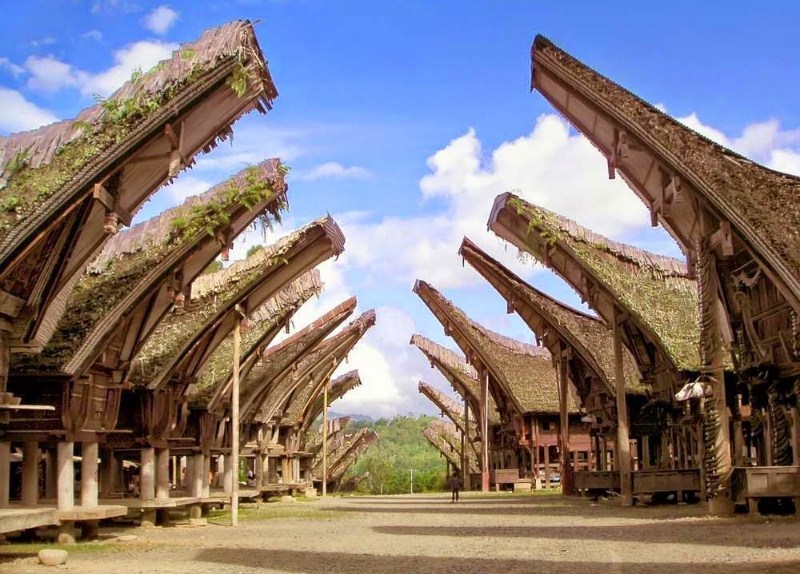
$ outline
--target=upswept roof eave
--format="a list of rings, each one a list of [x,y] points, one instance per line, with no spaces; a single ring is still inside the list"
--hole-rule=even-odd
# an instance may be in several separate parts
[[[612,396],[616,394],[614,369],[608,369],[614,364],[613,355],[613,336],[597,317],[571,307],[539,290],[523,280],[482,250],[474,243],[465,237],[458,252],[518,313],[539,340],[545,343],[547,338],[544,334],[536,331],[535,327],[520,310],[523,306],[547,326],[548,334],[556,333],[562,344],[571,347]],[[626,387],[629,392],[643,392],[633,358],[624,348],[626,368]],[[595,341],[588,337],[588,331],[594,332]],[[597,345],[597,338],[605,339],[602,345]],[[558,349],[549,349],[552,354],[556,354]],[[573,324],[575,328],[570,328],[566,324]]]
[[[593,298],[583,285],[577,284],[552,256],[541,252],[541,246],[529,239],[534,236],[541,237],[549,250],[557,250],[589,276],[622,314],[659,349],[675,371],[700,371],[699,326],[697,314],[697,290],[693,280],[684,273],[680,273],[677,259],[674,266],[660,264],[670,259],[607,239],[565,218],[529,203],[510,193],[497,196],[489,222],[489,228],[500,237],[529,253],[558,274],[585,300],[591,302]],[[526,229],[524,238],[502,222],[503,213]],[[610,317],[602,317],[602,309],[593,305],[606,323],[610,322]],[[626,249],[627,256],[617,251],[619,245]],[[630,282],[626,289],[621,289],[621,282]],[[688,331],[691,341],[685,338]]]
[[[531,90],[536,89],[536,65],[551,69],[565,86],[599,108],[602,113],[627,130],[658,159],[692,185],[711,206],[710,210],[730,222],[736,233],[748,243],[760,265],[765,268],[796,310],[800,310],[800,237],[787,231],[800,228],[800,210],[794,208],[796,195],[800,194],[800,178],[770,169],[718,144],[699,134],[562,50],[545,37],[538,35],[531,48],[532,75]],[[680,225],[662,211],[657,215],[686,251],[694,251],[695,245],[674,231]],[[542,92],[563,114],[568,115],[547,93]],[[782,213],[780,218],[773,217],[776,212]],[[579,125],[575,127],[589,136]]]
[[[358,387],[362,384],[358,370],[352,370],[332,380],[328,383],[328,399],[329,405],[335,401],[341,399],[345,394]],[[324,408],[324,396],[321,392],[315,401],[306,418],[303,422],[304,426],[308,426],[321,415]]]

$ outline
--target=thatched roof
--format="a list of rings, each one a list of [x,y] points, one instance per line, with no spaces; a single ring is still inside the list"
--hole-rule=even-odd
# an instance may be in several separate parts
[[[147,309],[152,327],[172,304],[174,297],[196,278],[219,253],[223,246],[259,218],[264,225],[280,219],[280,211],[286,207],[286,188],[279,160],[270,159],[242,171],[201,195],[190,197],[181,204],[114,236],[105,246],[78,281],[68,300],[65,312],[58,323],[53,336],[40,355],[21,354],[14,358],[13,369],[18,372],[66,372],[74,375],[84,372],[95,358],[118,337],[129,338],[136,332],[139,340],[119,346],[138,349],[150,333],[128,324],[136,309]],[[223,229],[228,232],[223,242],[217,235]],[[175,227],[176,220],[186,222],[183,228]],[[176,279],[175,268],[180,269],[180,278]]]
[[[421,351],[429,360],[432,368],[436,368],[450,383],[454,390],[468,400],[474,416],[477,418],[481,392],[477,373],[473,367],[467,363],[466,358],[418,334],[413,334],[410,343]],[[490,424],[499,422],[497,406],[490,392],[489,398],[488,413]]]
[[[582,227],[573,221],[531,204],[511,194],[503,194],[496,200],[490,224],[493,231],[539,259],[563,277],[609,323],[611,311],[598,307],[588,284],[576,280],[576,275],[569,273],[568,266],[573,264],[590,277],[592,285],[612,298],[616,306],[629,316],[639,329],[650,336],[652,344],[657,345],[679,370],[696,371],[700,370],[699,342],[698,295],[696,282],[688,277],[686,266],[678,260],[654,254],[611,240]],[[505,217],[518,219],[520,228],[524,225],[527,231],[525,240],[507,231],[504,224],[498,222],[498,214],[502,209]],[[561,250],[566,259],[557,258],[552,255],[553,250]]]
[[[292,426],[301,424],[316,395],[341,362],[361,339],[365,332],[376,323],[376,315],[374,310],[369,310],[358,317],[338,333],[329,337],[295,363],[292,369],[273,383],[275,389],[267,394],[257,416],[258,421],[269,422],[276,418],[280,420],[280,424]]]
[[[234,328],[237,304],[245,310],[257,308],[291,282],[320,262],[341,252],[343,248],[343,237],[338,227],[330,218],[323,218],[285,237],[273,245],[259,250],[245,260],[237,262],[223,270],[201,276],[191,286],[191,297],[187,299],[182,309],[175,309],[157,328],[154,334],[141,350],[131,371],[131,380],[137,384],[147,384],[152,388],[161,388],[171,380],[187,381],[186,377],[196,377],[216,348]]]
[[[483,251],[465,237],[458,253],[495,288],[536,334],[538,339],[545,345],[555,342],[565,347],[571,347],[599,381],[603,383],[611,397],[615,395],[615,364],[613,344],[613,333],[597,318],[567,306],[525,282]],[[623,356],[626,387],[629,392],[644,392],[633,357],[623,348]],[[551,353],[557,353],[557,348],[550,348]]]
[[[283,327],[288,327],[292,317],[299,308],[314,295],[319,295],[323,289],[319,270],[313,269],[294,281],[252,313],[247,319],[246,328],[242,327],[240,363],[240,377],[246,377],[258,354],[266,348]],[[210,357],[208,364],[191,390],[193,401],[197,404],[206,404],[219,385],[224,393],[229,387],[232,375],[233,336],[229,335],[219,346]]]
[[[341,455],[333,459],[328,469],[328,480],[339,480],[350,467],[356,462],[357,458],[379,439],[377,432],[372,429],[361,429],[344,449]]]
[[[454,467],[461,469],[462,464],[461,441],[461,436],[460,431],[453,425],[434,418],[427,427],[423,429],[422,434],[434,448],[440,452]],[[479,464],[474,450],[470,450],[469,456],[467,458],[469,467],[466,472],[474,473],[479,472]]]
[[[418,391],[425,396],[439,408],[443,414],[453,421],[459,427],[463,426],[464,409],[461,403],[457,401],[430,385],[420,380],[418,386]],[[473,421],[472,416],[469,421]]]
[[[680,178],[679,184],[693,187],[714,213],[730,224],[734,233],[742,238],[769,266],[794,295],[795,302],[800,298],[800,198],[800,178],[768,169],[705,138],[571,56],[543,36],[537,36],[532,47],[532,86],[540,90],[588,136],[610,158],[613,153],[599,132],[583,122],[586,111],[600,114],[606,140],[612,132],[627,138],[628,155],[647,152],[657,161],[665,175],[673,173]],[[696,233],[695,217],[687,215],[681,223],[663,211],[658,215],[680,239],[685,249],[694,249],[691,233]],[[645,173],[633,173],[620,166],[628,181],[635,182],[641,196],[653,201],[659,196],[652,192],[661,182],[655,180],[658,168],[652,169],[654,180],[652,184]],[[675,206],[679,210],[692,210],[694,206]]]
[[[520,413],[559,413],[557,377],[550,354],[546,349],[523,343],[496,333],[471,320],[464,312],[426,282],[417,280],[414,290],[431,309],[445,328],[446,332],[452,336],[473,365],[477,363],[485,366],[505,394],[510,406]],[[568,407],[570,412],[577,412],[574,400],[569,400]]]
[[[351,297],[277,345],[269,348],[261,355],[261,364],[254,366],[248,377],[242,379],[240,416],[243,421],[252,419],[257,413],[268,396],[276,390],[276,386],[283,380],[285,375],[293,370],[293,366],[307,353],[314,349],[330,333],[352,314],[357,304],[356,297]],[[216,409],[222,406],[221,400],[213,400]]]
[[[331,380],[328,384],[328,403],[329,405],[342,397],[351,390],[361,385],[361,380],[357,370],[353,370]],[[324,393],[318,393],[318,394],[306,416],[305,426],[309,425],[319,417],[321,416],[324,408]]]
[[[36,130],[0,138],[0,289],[27,301],[42,274],[48,275],[47,289],[31,302],[29,314],[20,315],[23,342],[47,342],[37,329],[57,321],[74,279],[97,248],[121,222],[129,224],[130,218],[156,189],[194,161],[193,157],[202,150],[208,151],[230,135],[232,122],[253,109],[266,110],[277,95],[250,22],[237,21],[205,32],[198,41],[182,46],[171,58],[143,74],[138,74],[107,99],[81,112],[74,120],[64,121]],[[24,328],[31,321],[33,329]]]

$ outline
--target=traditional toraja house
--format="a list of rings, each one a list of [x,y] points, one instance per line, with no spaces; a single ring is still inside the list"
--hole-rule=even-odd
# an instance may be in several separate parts
[[[208,151],[231,134],[231,123],[254,108],[264,112],[277,95],[250,22],[238,21],[205,32],[198,41],[186,45],[145,74],[136,74],[109,98],[80,113],[77,118],[0,139],[0,288],[2,295],[0,330],[0,393],[5,393],[9,351],[39,351],[51,336],[78,276],[101,243],[123,224],[129,224],[133,214],[155,190],[190,164],[199,150]]]
[[[329,380],[331,375],[368,330],[375,324],[376,316],[374,310],[368,310],[336,334],[319,343],[299,360],[282,376],[274,381],[255,415],[255,420],[266,427],[267,442],[266,446],[271,454],[279,455],[281,460],[280,482],[284,488],[305,488],[307,484],[307,469],[301,466],[301,460],[307,453],[301,449],[305,444],[305,433],[302,429],[304,419],[317,395]],[[277,484],[277,464],[268,469],[267,476],[268,484]]]
[[[478,459],[478,452],[475,448],[475,443],[467,440],[468,436],[477,437],[477,425],[474,418],[465,421],[465,409],[456,401],[427,383],[420,381],[418,384],[418,391],[427,398],[440,409],[442,416],[446,416],[456,427],[459,435],[462,442],[459,446],[459,453],[465,452],[465,455],[474,456]],[[458,467],[461,468],[463,464],[459,463]]]
[[[345,473],[370,446],[379,438],[377,432],[372,429],[364,428],[355,433],[342,436],[338,444],[334,444],[329,456],[329,464],[327,478],[328,490],[337,491]],[[311,473],[315,483],[323,481],[322,470],[323,462],[321,457],[315,460]]]
[[[450,384],[453,389],[464,400],[463,421],[461,427],[465,443],[469,443],[477,452],[482,442],[481,427],[479,423],[479,418],[481,399],[481,387],[476,370],[467,362],[465,357],[430,340],[418,334],[413,334],[410,343],[422,352],[430,362],[432,368],[436,368]],[[491,428],[500,424],[500,419],[496,405],[490,392],[488,399],[488,423]],[[471,477],[464,474],[464,489],[469,490],[472,485]],[[462,453],[467,453],[467,449],[462,449]],[[473,429],[472,421],[476,422]],[[480,475],[476,478],[480,482]],[[461,466],[466,467],[466,463]]]
[[[571,308],[529,285],[479,248],[466,237],[459,251],[460,255],[486,279],[506,300],[508,312],[517,312],[555,358],[564,357],[567,378],[580,399],[582,408],[591,416],[594,441],[592,468],[594,472],[576,473],[576,487],[582,490],[597,487],[619,486],[618,475],[608,473],[607,440],[616,444],[617,426],[614,345],[612,332],[597,318]],[[623,352],[623,371],[628,412],[635,414],[630,434],[637,438],[639,447],[638,460],[640,473],[634,481],[634,491],[655,486],[652,479],[644,480],[644,474],[662,476],[673,471],[695,466],[685,452],[672,452],[665,446],[651,453],[650,444],[653,422],[660,423],[655,439],[664,440],[679,429],[664,426],[668,421],[650,420],[645,416],[648,411],[642,408],[647,402],[646,388],[640,382],[638,368],[626,348]],[[673,440],[670,444],[685,445],[685,441]]]
[[[462,475],[479,473],[479,461],[475,452],[469,452],[465,460],[462,454],[463,443],[462,434],[458,428],[452,423],[446,423],[435,418],[421,433],[428,441],[448,462],[448,474],[452,471]],[[462,469],[466,459],[467,469]]]
[[[532,87],[539,91],[608,158],[608,177],[620,174],[651,211],[652,224],[661,223],[679,243],[689,262],[689,271],[699,277],[702,379],[705,384],[707,489],[712,511],[724,513],[730,509],[732,465],[743,465],[739,400],[723,389],[725,359],[729,353],[743,382],[733,391],[750,398],[754,418],[766,422],[754,440],[760,447],[757,462],[765,468],[737,468],[738,497],[800,496],[800,419],[796,397],[800,372],[798,316],[800,312],[800,239],[795,231],[800,225],[800,214],[796,199],[800,190],[800,179],[768,169],[706,139],[559,49],[544,37],[537,36],[532,48]],[[731,450],[730,409],[734,423],[734,444]],[[770,468],[792,463],[793,468]],[[760,488],[758,484],[784,486]]]
[[[306,413],[301,431],[307,432],[312,425],[322,416],[325,408],[335,401],[341,398],[347,393],[360,386],[362,382],[357,370],[352,370],[331,380],[327,385],[328,390],[327,395],[327,406],[325,403],[325,393],[319,393]],[[339,417],[336,419],[328,421],[329,427],[329,433],[338,428],[343,428],[349,421],[349,417]]]
[[[247,315],[318,263],[342,252],[344,239],[336,224],[328,217],[311,224],[223,270],[202,276],[192,284],[191,297],[161,322],[135,359],[129,377],[136,390],[123,396],[121,427],[133,430],[130,435],[122,435],[115,447],[120,448],[140,448],[142,498],[168,499],[170,449],[190,452],[194,455],[190,495],[196,497],[207,497],[209,493],[208,471],[214,438],[223,430],[212,413],[197,413],[193,422],[189,417],[188,394],[217,348],[232,332],[238,314]]]
[[[661,458],[660,448],[677,451],[677,442],[682,443],[686,454],[685,465],[696,468],[704,456],[701,430],[696,419],[698,404],[686,417],[674,399],[675,394],[699,375],[700,367],[696,284],[688,275],[686,267],[680,261],[651,253],[613,241],[580,226],[574,222],[526,202],[510,194],[503,194],[496,199],[489,222],[490,228],[501,237],[534,256],[557,273],[579,293],[613,331],[618,425],[617,460],[624,503],[631,503],[630,457],[627,448],[628,422],[623,404],[625,383],[623,345],[628,349],[638,368],[641,380],[654,400],[653,406],[659,409],[662,422],[646,433],[656,439],[650,441],[655,459]],[[696,471],[669,475],[681,485],[699,488],[700,474]],[[678,437],[667,433],[663,444],[657,437],[665,433],[669,423],[678,426]],[[683,483],[682,475],[691,485]]]
[[[559,388],[549,352],[545,349],[524,344],[488,330],[471,320],[459,309],[427,283],[417,280],[414,289],[445,328],[445,333],[454,339],[478,373],[481,386],[481,399],[478,419],[482,437],[490,438],[493,445],[491,460],[489,454],[489,440],[482,441],[481,457],[482,471],[482,490],[488,490],[490,481],[497,485],[518,483],[538,461],[532,455],[541,445],[547,470],[552,447],[558,452],[557,434],[559,407]],[[576,427],[573,442],[576,452],[590,450],[588,435],[580,424],[580,419],[573,399],[565,389],[563,395],[569,423]],[[492,430],[492,437],[488,433],[488,396],[490,392],[499,408],[500,424]],[[537,434],[543,444],[534,444],[537,426],[543,429]],[[495,472],[490,473],[490,462]]]
[[[206,193],[189,199],[181,205],[112,238],[77,283],[51,339],[40,354],[14,354],[10,387],[32,400],[49,403],[55,408],[54,417],[45,413],[35,417],[18,417],[12,420],[5,438],[23,441],[33,454],[43,441],[48,450],[50,480],[46,481],[45,496],[56,498],[62,515],[79,516],[98,506],[98,484],[90,479],[97,474],[98,443],[107,441],[116,430],[121,395],[129,379],[131,362],[170,308],[183,300],[188,287],[223,249],[227,249],[231,240],[258,218],[265,224],[278,217],[285,204],[283,175],[278,160],[269,160],[244,171]],[[72,469],[73,443],[80,443],[83,463],[80,508],[74,509]],[[51,452],[57,445],[60,486],[55,488],[56,467]],[[110,471],[111,453],[105,451],[103,471]],[[103,509],[90,511],[91,515],[103,516]],[[28,482],[38,485],[38,477],[31,475]],[[34,503],[35,490],[25,502]]]

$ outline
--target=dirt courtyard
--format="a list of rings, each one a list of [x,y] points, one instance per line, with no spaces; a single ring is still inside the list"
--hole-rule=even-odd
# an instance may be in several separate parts
[[[104,529],[103,535],[137,534],[138,540],[127,542],[111,541],[87,543],[71,548],[68,564],[56,570],[79,573],[216,573],[354,573],[389,574],[414,572],[459,573],[607,572],[680,574],[690,572],[758,573],[800,572],[800,522],[792,518],[747,518],[716,519],[704,517],[702,506],[673,506],[622,508],[612,501],[591,504],[589,500],[556,496],[472,495],[453,505],[445,495],[335,498],[291,504],[273,503],[256,510],[245,510],[239,528],[214,524],[190,527]],[[0,572],[41,573],[52,569],[39,565],[33,553],[14,545],[0,548]]]

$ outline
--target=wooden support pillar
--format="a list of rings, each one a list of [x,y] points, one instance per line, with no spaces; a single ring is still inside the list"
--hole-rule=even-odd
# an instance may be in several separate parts
[[[38,501],[39,457],[39,450],[37,441],[24,441],[23,446],[22,481],[21,502],[23,506],[32,506],[36,505]]]
[[[170,482],[169,470],[170,452],[168,448],[163,449],[158,449],[156,453],[155,496],[156,500],[168,500],[170,496],[169,480]]]
[[[202,492],[201,496],[205,498],[210,497],[210,485],[211,463],[211,459],[210,455],[203,455],[203,465],[202,488]]]
[[[488,492],[490,485],[489,458],[489,454],[488,449],[489,445],[488,418],[489,372],[484,370],[481,377],[480,412],[481,438],[481,492]]]
[[[143,500],[151,500],[155,498],[155,449],[152,447],[146,447],[141,449],[140,472],[140,498]]]
[[[469,438],[469,404],[465,394],[464,401],[464,411],[463,430],[461,444],[462,449],[461,454],[461,469],[463,488],[466,491],[470,490],[470,470],[469,459],[470,455],[469,450],[470,445]]]
[[[192,483],[192,488],[190,496],[197,497],[202,497],[203,487],[204,457],[202,453],[198,453],[193,456]]]
[[[225,495],[230,495],[232,492],[232,485],[234,477],[233,461],[233,457],[229,455],[224,457],[223,466],[223,489]]]
[[[73,461],[74,451],[74,443],[71,441],[58,442],[57,451],[57,504],[58,510],[72,510],[74,507],[74,465]]]
[[[726,347],[721,331],[722,318],[719,312],[718,296],[721,291],[718,277],[716,253],[710,248],[710,232],[700,245],[699,263],[697,275],[700,293],[701,327],[701,357],[712,391],[712,397],[707,402],[713,405],[716,421],[709,418],[710,413],[706,412],[707,421],[711,427],[706,433],[711,439],[707,448],[713,448],[713,457],[715,461],[714,476],[706,478],[711,482],[709,505],[709,513],[720,516],[733,514],[730,482],[732,473],[730,425],[728,409],[726,400],[724,364],[726,356]],[[708,222],[701,220],[701,225],[705,228],[709,227]]]
[[[742,396],[737,394],[736,399],[736,405],[735,414],[733,422],[733,448],[734,450],[732,464],[735,466],[743,466],[744,446],[744,441],[743,426],[741,416],[741,408]],[[797,449],[794,442],[792,444],[796,460],[797,454]]]
[[[81,446],[81,506],[89,508],[95,508],[98,504],[98,455],[99,453],[98,444],[95,440],[91,442],[83,442]]]
[[[264,469],[262,461],[263,460],[261,452],[257,451],[255,454],[255,484],[257,489],[261,488],[264,482]]]
[[[328,396],[329,382],[325,384],[323,395],[323,413],[322,442],[322,467],[321,488],[323,497],[327,496],[328,468],[328,406],[329,398]]]
[[[640,469],[644,470],[648,470],[651,468],[651,464],[650,441],[650,435],[643,435],[641,442],[641,453]]]
[[[185,470],[183,481],[183,488],[186,492],[186,496],[193,496],[194,488],[194,460],[192,456],[183,456],[183,466]]]
[[[0,441],[0,508],[8,507],[10,494],[10,442],[6,441]]]
[[[570,458],[569,435],[568,402],[568,393],[567,360],[562,354],[558,361],[559,407],[560,413],[559,431],[561,464],[561,478],[560,482],[562,494],[567,495],[574,494],[574,486],[571,462]]]
[[[550,466],[549,449],[549,445],[545,444],[543,446],[544,461],[544,465],[545,483],[544,488],[549,489],[550,487]]]
[[[622,336],[620,323],[621,319],[616,308],[614,314],[613,328],[615,367],[615,387],[617,414],[616,466],[620,476],[622,506],[629,506],[633,505],[630,447],[628,424],[628,416],[626,400],[623,361]]]
[[[234,527],[238,524],[239,490],[238,472],[239,466],[240,436],[239,438],[240,426],[239,414],[240,404],[240,357],[241,335],[241,321],[243,317],[242,308],[236,304],[235,311],[233,338],[232,377],[231,402],[231,433],[232,441],[231,456],[233,464],[234,474],[231,492],[231,523]]]
[[[601,443],[599,434],[595,434],[593,438],[594,439],[595,461],[594,471],[600,471],[604,470],[604,456],[603,452],[601,448]]]
[[[107,448],[101,449],[100,474],[100,498],[108,498],[111,494],[116,485],[115,477],[116,471],[116,462],[112,450]]]

